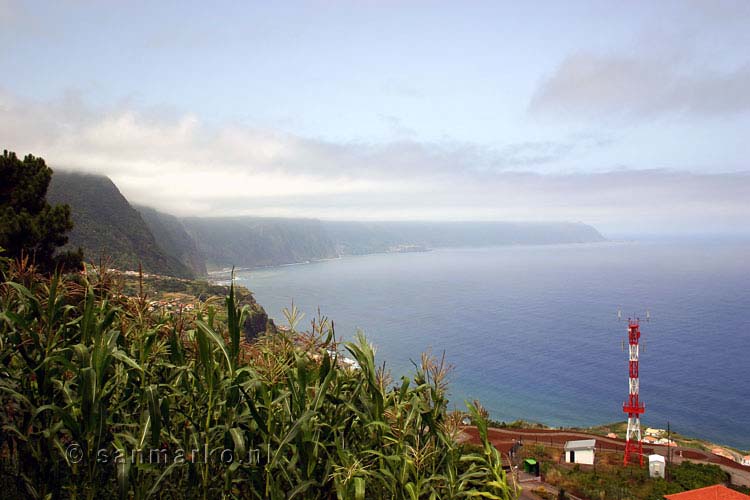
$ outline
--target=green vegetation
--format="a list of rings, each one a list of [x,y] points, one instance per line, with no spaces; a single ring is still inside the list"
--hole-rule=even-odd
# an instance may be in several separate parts
[[[445,366],[426,355],[413,376],[392,384],[384,370],[376,368],[373,351],[362,336],[345,347],[359,367],[341,362],[331,323],[324,317],[315,318],[310,332],[297,332],[300,317],[294,309],[287,314],[291,330],[262,336],[249,345],[241,341],[242,327],[250,307],[240,307],[233,286],[224,300],[224,322],[211,302],[199,304],[192,313],[171,314],[159,309],[151,310],[145,295],[122,295],[115,276],[104,271],[71,276],[40,276],[22,262],[8,262],[2,271],[4,283],[0,287],[0,446],[0,486],[5,497],[134,498],[351,498],[438,499],[475,497],[509,499],[516,494],[505,478],[498,451],[487,441],[487,424],[472,407],[484,445],[478,449],[467,449],[454,442],[460,416],[446,413]]]
[[[45,198],[53,172],[45,163],[43,159],[28,155],[21,160],[12,152],[4,151],[0,159],[0,248],[5,250],[5,255],[14,258],[28,257],[42,270],[49,272],[58,267],[73,269],[80,268],[82,260],[81,250],[60,253],[56,250],[67,243],[68,239],[67,233],[73,228],[69,205],[50,205]]]
[[[554,467],[545,472],[545,479],[555,486],[562,487],[575,495],[590,498],[600,498],[652,500],[663,500],[664,495],[727,482],[730,477],[716,465],[696,464],[685,461],[678,465],[673,465],[670,470],[672,475],[669,481],[659,478],[649,478],[647,468],[630,467],[625,469],[620,464],[602,465],[593,470],[576,467]]]
[[[169,276],[155,275],[149,275],[141,276],[136,273],[109,273],[113,276],[117,276],[123,289],[124,294],[132,296],[144,293],[150,297],[158,299],[166,297],[169,293],[176,293],[190,296],[204,302],[209,298],[215,296],[225,296],[228,290],[227,286],[210,282],[206,280],[178,278]],[[254,303],[254,299],[249,291],[245,287],[237,286],[235,288],[237,294],[240,298]],[[96,267],[91,267],[91,272],[100,272]]]
[[[631,466],[626,468],[622,466],[622,453],[598,453],[596,467],[589,467],[560,463],[561,449],[537,445],[526,449],[522,448],[521,457],[532,456],[538,459],[542,465],[542,473],[545,481],[558,488],[580,497],[589,498],[656,500],[663,500],[663,495],[729,482],[729,475],[716,465],[710,464],[698,464],[687,461],[669,467],[669,480],[648,477],[648,467]]]
[[[193,280],[155,275],[147,276],[116,273],[116,288],[123,294],[129,296],[148,296],[151,309],[163,309],[167,312],[174,314],[186,310],[192,311],[196,307],[200,307],[201,303],[218,303],[229,293],[229,287],[225,285],[214,284],[204,280]],[[261,305],[257,303],[252,294],[247,288],[240,286],[234,286],[235,301],[242,307],[247,306],[247,314],[243,324],[243,331],[245,340],[249,341],[264,333],[277,333],[277,328],[273,321],[267,314]],[[225,312],[220,309],[216,314],[219,319],[226,320]]]
[[[181,263],[191,270],[195,276],[205,276],[207,272],[205,259],[199,250],[195,238],[188,233],[186,227],[180,219],[174,216],[160,212],[152,208],[140,206],[135,206],[159,245],[164,251],[178,259]]]
[[[139,213],[128,202],[109,178],[103,176],[64,172],[56,172],[52,177],[48,197],[51,202],[69,204],[74,225],[70,233],[70,245],[82,248],[87,260],[97,263],[102,259],[107,260],[112,267],[125,270],[138,270],[140,265],[145,272],[182,277],[191,277],[195,274],[175,257],[167,253],[158,243]]]
[[[294,219],[243,217],[222,218],[200,217],[182,218],[183,225],[193,237],[209,268],[269,266],[332,258],[338,256],[333,242],[324,230],[321,221],[313,219]]]
[[[75,225],[70,235],[71,245],[82,247],[88,259],[97,262],[101,258],[109,258],[114,268],[136,270],[140,263],[147,272],[181,277],[204,276],[209,269],[270,266],[333,258],[343,255],[415,250],[443,247],[590,242],[604,239],[593,227],[578,223],[439,222],[341,222],[306,219],[250,217],[215,217],[208,216],[180,218],[146,207],[132,207],[109,178],[101,176],[59,172],[53,176],[49,196],[53,202],[70,204]]]
[[[491,427],[501,428],[502,429],[548,429],[550,428],[541,423],[525,421],[525,420],[520,419],[509,423],[502,421],[500,422],[492,420],[490,422]]]

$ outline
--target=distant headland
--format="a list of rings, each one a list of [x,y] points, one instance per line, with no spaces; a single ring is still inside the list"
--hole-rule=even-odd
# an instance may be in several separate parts
[[[135,270],[140,262],[147,272],[184,277],[206,276],[209,271],[233,266],[250,268],[299,263],[335,258],[340,256],[390,252],[410,252],[449,247],[473,247],[524,244],[588,243],[606,240],[593,226],[578,222],[439,221],[385,221],[381,222],[331,221],[308,218],[236,217],[177,217],[148,207],[131,205],[111,180],[105,176],[57,171],[52,177],[48,196],[51,202],[69,204],[75,224],[68,244],[73,248],[82,247],[88,258],[107,255],[115,268]]]

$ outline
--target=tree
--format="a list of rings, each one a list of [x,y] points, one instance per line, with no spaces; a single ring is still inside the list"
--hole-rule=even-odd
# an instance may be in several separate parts
[[[56,250],[67,243],[68,239],[66,233],[74,227],[69,205],[59,205],[51,206],[45,199],[53,171],[45,163],[44,159],[28,155],[21,162],[14,153],[6,150],[0,158],[0,247],[5,248],[5,255],[11,258],[19,258],[27,254],[42,271],[49,272],[58,267],[69,269],[81,269],[83,255],[81,249],[55,254]]]

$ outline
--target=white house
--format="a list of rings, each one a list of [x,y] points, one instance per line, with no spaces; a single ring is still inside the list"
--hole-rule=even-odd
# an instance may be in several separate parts
[[[564,448],[565,452],[565,462],[592,465],[594,464],[596,440],[592,439],[587,440],[566,441]]]
[[[649,456],[649,476],[652,478],[658,477],[663,478],[665,477],[665,471],[666,465],[665,458],[661,455],[653,454]]]
[[[672,440],[665,438],[660,438],[655,441],[655,444],[670,446],[677,446],[677,444]]]
[[[745,455],[747,456],[742,457],[741,462],[742,465],[746,466],[750,466],[750,455]]]

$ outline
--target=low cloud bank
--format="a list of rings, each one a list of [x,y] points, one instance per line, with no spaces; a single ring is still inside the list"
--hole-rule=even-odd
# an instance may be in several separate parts
[[[337,143],[271,130],[232,125],[210,127],[193,115],[170,116],[123,106],[96,110],[74,95],[51,102],[31,102],[0,92],[0,134],[4,148],[45,157],[52,167],[109,175],[130,201],[179,215],[261,215],[373,220],[578,220],[597,225],[601,230],[696,231],[704,230],[747,231],[746,215],[750,212],[750,172],[712,174],[654,169],[625,169],[593,173],[575,172],[542,173],[542,166],[565,157],[572,163],[577,151],[592,146],[590,137],[565,143],[529,142],[494,148],[466,143],[401,141],[381,144]]]

